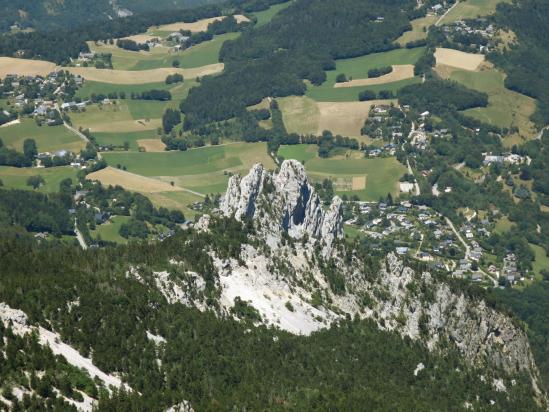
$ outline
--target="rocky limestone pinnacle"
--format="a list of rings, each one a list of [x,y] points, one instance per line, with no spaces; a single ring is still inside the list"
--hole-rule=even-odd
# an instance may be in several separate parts
[[[313,186],[309,182],[304,166],[296,160],[287,160],[282,163],[279,173],[275,174],[266,171],[261,164],[254,165],[246,177],[232,176],[229,182],[227,191],[221,202],[220,209],[225,216],[233,216],[240,221],[246,218],[253,218],[255,222],[259,221],[262,228],[270,228],[273,233],[283,231],[295,239],[301,239],[306,236],[319,240],[324,244],[326,254],[331,251],[334,240],[343,236],[342,227],[342,200],[336,196],[327,211],[323,210],[321,201]]]

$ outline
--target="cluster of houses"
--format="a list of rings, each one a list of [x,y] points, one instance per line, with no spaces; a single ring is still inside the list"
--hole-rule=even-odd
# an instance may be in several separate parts
[[[527,162],[527,158],[517,154],[509,153],[504,153],[497,155],[490,153],[483,153],[484,159],[483,161],[484,165],[489,165],[494,163],[505,164],[503,163],[512,164],[522,164]]]
[[[457,265],[451,261],[465,255],[463,247],[457,240],[453,232],[447,225],[440,214],[426,206],[414,205],[407,201],[403,201],[396,205],[388,205],[382,202],[355,202],[355,214],[344,223],[358,228],[366,237],[378,241],[386,241],[391,240],[395,246],[395,253],[402,256],[407,255],[426,262],[432,262],[435,268],[447,268]],[[449,249],[453,249],[451,254]]]
[[[484,39],[483,44],[471,45],[481,53],[487,53],[496,46],[495,42],[493,40],[496,34],[496,29],[493,24],[489,23],[486,19],[480,18],[479,19],[466,21],[460,20],[444,26],[443,30],[447,36],[451,37],[453,35],[471,35],[478,36]]]

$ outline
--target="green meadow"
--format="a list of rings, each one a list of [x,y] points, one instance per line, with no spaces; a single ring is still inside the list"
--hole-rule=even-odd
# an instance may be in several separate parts
[[[6,127],[0,129],[0,137],[5,145],[20,151],[23,149],[24,140],[31,138],[36,141],[39,152],[53,152],[61,150],[69,150],[74,152],[78,152],[85,147],[85,142],[75,134],[70,131],[62,125],[56,126],[38,126],[34,120],[26,118],[19,124]]]
[[[468,0],[464,1],[460,1],[444,18],[440,23],[441,25],[446,24],[460,20],[469,19],[473,19],[478,17],[490,15],[495,12],[497,4],[505,2],[512,2],[509,0]]]
[[[105,160],[112,166],[120,165],[126,167],[127,171],[143,176],[154,177],[167,182],[172,182],[177,186],[195,191],[202,194],[215,193],[220,193],[225,191],[229,173],[245,174],[256,163],[261,163],[272,170],[275,166],[274,162],[267,153],[267,147],[265,143],[236,143],[230,144],[193,149],[183,152],[176,151],[159,153],[119,152],[102,153]]]
[[[504,84],[505,76],[502,72],[492,69],[476,72],[461,70],[456,70],[451,73],[450,78],[470,88],[486,93],[489,99],[489,105],[485,108],[475,108],[464,111],[464,113],[484,122],[500,127],[504,127],[509,128],[514,126],[518,127],[521,133],[526,135],[534,133],[535,128],[530,121],[530,117],[534,112],[536,108],[535,100],[519,93],[507,89]]]
[[[381,90],[390,90],[394,92],[407,85],[419,82],[419,77],[379,85],[363,86],[348,88],[334,88],[337,75],[341,74],[345,74],[348,79],[363,79],[368,78],[367,72],[371,69],[394,65],[415,64],[424,52],[424,48],[420,47],[411,49],[397,49],[381,53],[375,53],[355,58],[336,60],[336,69],[326,72],[327,76],[327,80],[319,86],[308,85],[306,95],[317,101],[357,101],[360,92],[366,90],[372,90],[377,92]]]
[[[137,151],[138,147],[137,140],[144,139],[150,139],[158,137],[156,131],[150,130],[152,131],[124,132],[100,132],[92,133],[99,145],[105,145],[123,146],[125,142],[129,142],[129,149]]]
[[[239,36],[239,33],[227,33],[221,35],[215,36],[212,40],[201,43],[179,52],[174,52],[171,47],[163,47],[153,48],[148,52],[143,51],[137,52],[125,50],[113,45],[96,45],[91,42],[88,43],[93,51],[100,53],[112,53],[112,62],[114,70],[125,70],[136,71],[153,69],[171,67],[174,61],[179,61],[179,67],[190,69],[217,63],[219,62],[219,53],[222,46],[225,41],[234,39]]]
[[[278,151],[278,155],[286,159],[294,159],[304,163],[311,159],[315,158],[319,149],[316,145],[306,144],[301,144],[297,145],[281,145]]]
[[[125,244],[128,240],[124,238],[119,234],[120,227],[125,223],[129,221],[130,217],[128,216],[113,216],[107,222],[96,227],[96,229],[90,231],[91,236],[96,240],[102,239],[101,240]]]
[[[59,183],[66,178],[71,178],[75,184],[77,180],[77,169],[67,166],[63,167],[43,168],[17,168],[5,166],[0,166],[0,179],[2,182],[4,187],[16,189],[31,189],[26,183],[28,177],[38,175],[42,176],[45,180],[45,184],[36,190],[45,193],[59,192]]]
[[[282,10],[288,7],[292,4],[292,1],[287,1],[287,2],[274,5],[263,11],[253,13],[257,20],[256,27],[260,27],[270,22],[276,14],[277,14]]]

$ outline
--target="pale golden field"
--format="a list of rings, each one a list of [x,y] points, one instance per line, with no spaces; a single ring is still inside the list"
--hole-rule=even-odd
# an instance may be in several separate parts
[[[145,43],[154,39],[158,37],[156,36],[145,34],[138,34],[130,36],[122,38],[125,40],[131,40],[137,43]]]
[[[0,78],[4,78],[8,74],[12,74],[34,76],[45,76],[54,71],[55,71],[56,65],[50,62],[38,60],[21,59],[8,57],[0,57]]]
[[[155,179],[139,175],[111,167],[106,168],[88,175],[86,179],[93,181],[98,181],[105,186],[113,185],[112,186],[118,185],[127,190],[145,193],[175,192],[184,190],[179,187],[173,186],[169,183]]]
[[[366,86],[382,84],[408,79],[414,77],[414,65],[392,65],[393,70],[392,72],[382,76],[374,78],[360,79],[354,79],[350,81],[346,82],[339,83],[335,83],[334,88],[345,88],[361,86]]]
[[[181,22],[163,25],[154,28],[155,30],[165,32],[173,32],[182,30],[186,30],[190,31],[194,33],[207,31],[208,25],[213,22],[221,20],[225,18],[225,16],[221,16],[195,21],[197,22],[189,23]],[[234,15],[234,16],[238,23],[245,22],[249,21],[248,17],[241,15]]]
[[[389,104],[392,102],[396,104],[396,100],[373,100],[375,101],[355,102],[318,102],[317,105],[320,115],[317,130],[317,134],[325,130],[329,130],[335,134],[340,134],[344,136],[355,137],[360,136],[360,132],[362,128],[372,106],[378,104]]]
[[[466,70],[473,71],[478,70],[481,65],[485,60],[485,56],[481,54],[468,53],[452,49],[442,48],[437,48],[435,54],[437,65],[444,65]]]
[[[146,152],[164,152],[166,148],[166,145],[160,140],[162,139],[138,139],[137,142],[138,146],[143,148]]]
[[[183,75],[185,79],[193,79],[222,72],[224,67],[223,63],[218,63],[191,69],[159,68],[150,70],[134,71],[99,69],[88,67],[70,67],[64,68],[72,73],[84,77],[86,80],[114,84],[142,84],[163,82],[168,75],[177,73]]]
[[[397,100],[377,100],[361,102],[317,102],[305,96],[293,96],[277,99],[283,118],[286,129],[291,133],[308,134],[319,134],[326,130],[328,130],[335,134],[340,134],[344,136],[359,138],[361,130],[372,106],[378,104],[396,104]]]

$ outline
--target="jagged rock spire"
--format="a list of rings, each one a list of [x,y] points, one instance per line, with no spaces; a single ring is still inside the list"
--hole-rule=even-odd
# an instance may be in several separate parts
[[[264,169],[262,165],[256,164],[245,177],[231,176],[226,193],[221,202],[221,211],[227,216],[234,216],[238,221],[247,218],[251,218],[263,228],[270,228],[272,233],[283,231],[295,239],[302,239],[305,235],[322,241],[329,252],[335,239],[342,237],[342,200],[336,196],[327,211],[323,210],[320,198],[309,181],[303,165],[295,160],[287,160],[282,163],[278,174],[272,174]]]

